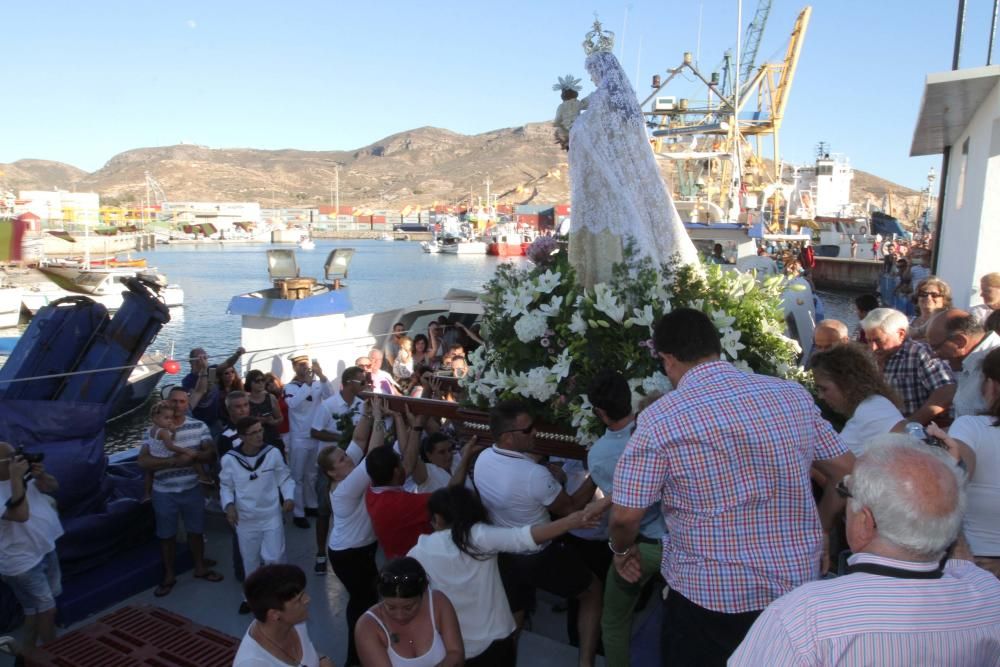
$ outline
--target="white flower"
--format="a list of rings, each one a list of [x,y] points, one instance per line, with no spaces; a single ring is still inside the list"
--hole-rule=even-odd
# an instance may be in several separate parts
[[[731,326],[736,321],[735,317],[730,315],[724,310],[715,310],[713,309],[710,316],[717,329],[722,333]]]
[[[561,273],[557,272],[554,273],[550,270],[546,270],[546,272],[538,277],[534,290],[535,292],[544,294],[551,293],[555,288],[559,286],[561,278]]]
[[[554,296],[549,303],[540,305],[538,311],[546,317],[550,317],[558,314],[563,302],[563,296]]]
[[[633,309],[634,316],[625,321],[625,326],[649,326],[653,323],[654,315],[651,305],[647,304],[641,309],[637,308]]]
[[[663,372],[657,371],[648,377],[642,380],[642,386],[647,395],[650,395],[657,392],[665,394],[673,390],[673,386],[669,378]]]
[[[740,342],[741,332],[730,328],[723,335],[720,342],[723,349],[732,360],[737,360],[739,350],[745,349],[745,345]]]
[[[739,370],[745,373],[749,374],[753,374],[753,370],[750,366],[748,362],[744,360],[737,360],[732,362],[732,365]]]
[[[534,299],[534,294],[530,291],[520,289],[507,292],[503,295],[501,304],[506,314],[513,316],[527,314],[528,308]]]
[[[620,323],[625,313],[625,307],[619,304],[614,294],[609,286],[605,283],[600,283],[594,286],[595,300],[595,308],[604,313],[613,320]]]
[[[565,348],[560,354],[551,370],[552,375],[559,380],[566,378],[569,374],[570,368],[572,361],[570,354],[569,348]]]
[[[514,328],[516,334],[519,340],[523,343],[527,343],[535,340],[543,336],[547,328],[547,322],[545,316],[535,311],[524,315],[515,323]]]
[[[687,304],[688,307],[696,310],[703,311],[704,309],[704,299],[694,299],[691,303]]]
[[[528,373],[520,373],[516,378],[516,385],[514,389],[518,394],[544,402],[553,396],[556,392],[558,384],[557,380],[545,366],[532,368]]]
[[[581,335],[585,333],[587,329],[587,324],[579,313],[579,312],[574,311],[572,315],[569,327],[570,331],[576,334]]]

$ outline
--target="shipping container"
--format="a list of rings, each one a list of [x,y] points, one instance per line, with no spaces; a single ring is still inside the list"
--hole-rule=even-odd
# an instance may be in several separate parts
[[[570,204],[559,204],[554,207],[555,209],[555,214],[558,216],[570,216]]]

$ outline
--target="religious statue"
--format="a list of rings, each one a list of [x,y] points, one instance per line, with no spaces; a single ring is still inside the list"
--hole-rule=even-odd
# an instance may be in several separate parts
[[[681,263],[697,264],[699,260],[661,176],[646,133],[644,118],[632,87],[613,52],[613,33],[604,31],[597,20],[584,43],[586,68],[597,88],[587,99],[587,108],[573,123],[569,132],[569,155],[572,213],[568,255],[582,286],[589,287],[610,280],[612,266],[623,260],[623,243],[630,237],[640,254],[650,257],[656,265],[667,264],[675,254]]]
[[[564,77],[559,77],[556,84],[551,88],[561,91],[562,102],[557,109],[554,122],[556,142],[566,151],[569,146],[569,133],[573,123],[580,114],[581,110],[586,109],[588,105],[588,99],[579,100],[578,96],[581,89],[579,78],[575,78],[572,74],[568,74]]]

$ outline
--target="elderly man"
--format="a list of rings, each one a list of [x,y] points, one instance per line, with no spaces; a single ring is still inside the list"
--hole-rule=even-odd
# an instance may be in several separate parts
[[[295,484],[293,522],[296,527],[307,529],[311,526],[306,518],[307,509],[311,515],[316,512],[318,504],[316,492],[318,473],[317,461],[318,444],[311,434],[314,416],[322,401],[334,392],[316,359],[311,361],[307,354],[299,352],[291,356],[295,377],[283,387],[289,414],[290,434],[288,452],[289,462]]]
[[[848,328],[846,324],[838,320],[830,319],[825,319],[817,324],[813,336],[813,349],[817,351],[826,351],[838,344],[845,343],[850,341],[850,336]]]
[[[675,388],[639,415],[636,428],[615,470],[609,544],[618,573],[629,582],[641,577],[639,529],[647,508],[660,501],[666,524],[661,571],[671,589],[664,603],[661,643],[663,664],[723,665],[763,609],[777,597],[820,575],[824,540],[842,503],[832,486],[850,472],[854,458],[827,421],[822,419],[812,397],[798,384],[760,375],[746,374],[721,359],[721,346],[717,329],[708,316],[697,310],[682,307],[662,317],[655,327],[654,342],[665,372]],[[822,500],[823,516],[818,516],[809,478],[812,464],[831,481]]]
[[[1000,337],[994,332],[987,332],[974,315],[961,310],[953,309],[935,315],[928,326],[927,343],[936,356],[948,362],[954,370],[958,383],[954,399],[956,416],[980,414],[988,408],[982,393],[983,376],[981,370],[983,359],[991,350],[1000,346]]]
[[[903,415],[910,420],[926,425],[938,416],[946,415],[952,404],[957,387],[954,373],[944,362],[934,358],[931,348],[923,343],[908,338],[909,323],[905,315],[897,310],[886,308],[875,308],[860,323],[868,344],[874,353],[887,382],[897,390],[903,400]]]
[[[371,365],[370,371],[373,385],[372,392],[382,394],[391,394],[398,395],[399,391],[391,374],[383,369],[384,354],[379,348],[372,348],[369,353],[369,358]]]
[[[730,665],[878,664],[883,666],[938,665],[991,665],[1000,663],[1000,580],[966,560],[941,560],[960,530],[965,502],[962,473],[946,455],[906,436],[891,434],[874,439],[838,489],[847,499],[846,536],[853,553],[844,577],[807,583],[774,602],[765,610],[731,660]]]

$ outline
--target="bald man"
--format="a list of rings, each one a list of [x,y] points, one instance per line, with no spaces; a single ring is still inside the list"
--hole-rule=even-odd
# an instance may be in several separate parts
[[[987,332],[973,314],[957,309],[951,309],[935,315],[928,324],[927,343],[936,356],[948,362],[954,371],[958,384],[954,400],[955,416],[974,415],[986,411],[987,406],[981,390],[983,379],[981,368],[983,360],[989,351],[1000,346],[1000,336],[994,332]]]
[[[978,665],[1000,663],[1000,580],[966,560],[954,558],[941,562],[960,532],[964,502],[964,473],[947,454],[904,435],[891,434],[872,439],[848,476],[836,488],[847,501],[845,534],[853,552],[845,576],[805,584],[767,606],[731,659],[728,665],[845,664],[916,665]]]
[[[846,324],[838,320],[830,319],[825,319],[817,324],[813,336],[813,349],[817,351],[826,351],[839,344],[849,342],[850,338],[849,330]]]

